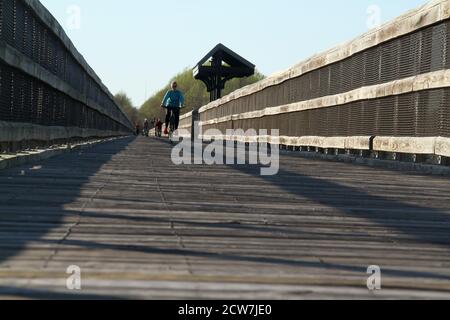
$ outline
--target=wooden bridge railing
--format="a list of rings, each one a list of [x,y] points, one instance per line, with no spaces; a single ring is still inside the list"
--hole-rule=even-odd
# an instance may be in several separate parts
[[[439,162],[450,155],[450,0],[435,0],[353,40],[298,64],[284,72],[272,76],[253,85],[240,89],[225,97],[200,108],[200,125],[204,136],[208,129],[218,129],[225,134],[225,129],[279,129],[281,144],[286,146],[322,150],[329,149],[366,152],[387,152],[397,154],[432,155]],[[192,114],[187,114],[181,118],[181,128],[192,130]],[[239,140],[252,140],[256,137],[234,137]]]
[[[132,125],[124,112],[115,102],[111,94],[74,46],[54,17],[44,8],[38,0],[0,0],[0,142],[4,148],[4,143],[27,141],[50,141],[64,139],[128,134],[132,129]]]

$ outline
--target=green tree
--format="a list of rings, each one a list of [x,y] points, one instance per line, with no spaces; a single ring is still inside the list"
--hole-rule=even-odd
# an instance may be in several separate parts
[[[194,79],[191,69],[186,69],[174,77],[173,77],[167,85],[157,92],[142,105],[139,111],[140,117],[149,119],[158,118],[164,119],[164,111],[160,108],[162,100],[165,94],[170,88],[170,83],[173,81],[177,81],[180,89],[185,95],[185,107],[182,111],[183,114],[191,111],[196,108],[206,105],[209,101],[209,95],[204,84],[201,81]],[[258,72],[256,72],[253,76],[245,78],[239,78],[228,81],[223,93],[228,94],[238,89],[264,79],[264,75]]]
[[[138,122],[142,122],[139,114],[139,110],[133,106],[132,100],[128,97],[126,93],[122,92],[119,92],[114,96],[116,103],[120,105],[125,113],[126,113],[133,125],[134,124]]]

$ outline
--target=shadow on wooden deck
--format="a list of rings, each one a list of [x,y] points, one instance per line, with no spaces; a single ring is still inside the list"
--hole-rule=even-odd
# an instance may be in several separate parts
[[[94,176],[101,167],[109,162],[114,155],[118,154],[134,141],[135,137],[129,137],[98,145],[86,151],[77,151],[61,155],[39,163],[0,171],[0,189],[3,196],[0,200],[0,221],[5,228],[11,228],[4,230],[0,229],[0,238],[5,238],[5,230],[9,233],[16,228],[14,224],[16,217],[12,211],[15,206],[20,206],[20,200],[15,199],[23,194],[38,200],[41,195],[39,185],[27,185],[27,180],[32,177],[35,182],[36,177],[42,179],[41,187],[54,183],[52,176],[41,173],[40,168],[44,166],[54,166],[55,171],[58,175],[58,170],[67,173],[67,181],[58,186],[69,191],[64,199],[51,201],[51,207],[55,208],[54,212],[41,227],[28,230],[17,230],[11,242],[6,245],[5,241],[0,241],[0,263],[21,252],[30,242],[39,241],[50,231],[58,226],[68,213],[63,209],[64,205],[73,201],[79,197],[81,187],[89,181],[90,177]],[[33,219],[31,212],[28,219]]]
[[[277,176],[260,176],[260,166],[230,166],[235,170],[280,188],[290,194],[303,197],[322,205],[334,208],[349,216],[368,219],[383,225],[387,229],[399,232],[414,240],[444,247],[450,249],[450,217],[448,213],[440,210],[406,203],[389,198],[370,194],[361,189],[348,186],[297,172],[291,168],[281,168]],[[80,196],[79,190],[99,169],[133,142],[133,137],[95,147],[88,154],[80,155],[68,154],[49,160],[48,164],[61,167],[74,165],[73,169],[68,166],[65,171],[68,175],[65,187],[72,190],[66,198],[54,201],[51,206],[59,208],[44,227],[23,235],[21,230],[17,230],[18,236],[14,238],[14,245],[3,246],[0,242],[0,263],[21,252],[29,242],[38,241],[42,243],[57,246],[61,244],[91,249],[115,250],[148,254],[179,255],[226,261],[240,261],[253,263],[295,266],[314,268],[333,269],[366,273],[363,269],[349,265],[332,263],[315,262],[281,258],[244,256],[233,254],[223,254],[184,249],[164,249],[140,245],[131,245],[109,244],[87,241],[64,239],[56,241],[43,238],[52,228],[56,228],[67,214],[73,216],[74,212],[68,212],[63,209],[64,205],[73,201]],[[212,228],[240,229],[265,232],[269,230],[287,232],[272,226],[257,226],[238,224],[217,224],[182,221],[149,217],[133,217],[91,212],[84,212],[82,217],[123,219],[138,222],[152,222],[177,223],[195,226],[206,226]],[[26,181],[28,176],[40,177],[39,171],[25,170],[25,175],[21,176],[22,167],[0,172],[0,185],[7,194],[9,188],[23,188],[23,192],[39,197],[37,186],[32,189],[27,188]],[[417,277],[444,280],[450,280],[448,275],[429,272],[420,272],[390,269],[383,269],[384,274],[399,277]],[[439,221],[439,226],[413,226],[402,223],[412,217],[416,222]],[[5,208],[9,205],[18,205],[13,196],[1,198],[0,205]],[[44,293],[26,290],[18,293],[23,297],[38,298]],[[9,218],[14,219],[9,213],[6,219],[3,213],[0,218],[6,227]],[[42,173],[43,184],[52,182]],[[15,291],[12,288],[0,288],[1,292]],[[96,299],[109,298],[92,296]],[[76,169],[76,175],[70,172]],[[367,207],[372,208],[369,213]],[[379,213],[376,209],[382,209]]]

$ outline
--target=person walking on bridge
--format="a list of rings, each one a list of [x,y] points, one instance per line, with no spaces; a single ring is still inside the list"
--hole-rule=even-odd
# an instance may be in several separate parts
[[[162,133],[162,127],[163,125],[160,119],[158,119],[156,120],[155,129],[155,136],[157,137],[161,137]]]
[[[144,128],[144,135],[148,137],[149,136],[150,126],[148,119],[145,119],[143,126]]]
[[[184,96],[181,91],[178,90],[178,85],[175,80],[171,85],[171,90],[168,91],[164,97],[161,107],[166,109],[165,129],[164,133],[167,135],[168,134],[169,122],[172,114],[172,112],[175,118],[175,130],[177,130],[179,125],[180,114],[180,110],[184,104]]]
[[[136,136],[139,136],[141,131],[139,122],[136,122],[135,127],[135,132]]]

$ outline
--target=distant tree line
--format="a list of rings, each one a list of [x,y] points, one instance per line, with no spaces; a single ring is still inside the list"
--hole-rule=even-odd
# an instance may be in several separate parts
[[[161,102],[172,81],[177,81],[180,89],[185,94],[185,107],[182,111],[182,114],[189,112],[196,108],[206,105],[209,101],[209,95],[204,84],[201,81],[194,79],[191,69],[186,69],[171,79],[166,86],[157,92],[151,97],[138,109],[134,107],[130,98],[123,92],[119,92],[115,97],[118,104],[121,105],[133,123],[141,122],[145,119],[164,118],[164,111],[160,109]],[[245,86],[249,85],[264,79],[264,75],[263,75],[257,71],[253,76],[245,78],[239,78],[233,79],[227,82],[223,94],[225,95]]]
[[[121,106],[124,111],[128,116],[132,123],[134,124],[138,122],[141,122],[141,118],[139,112],[137,108],[133,106],[132,100],[129,98],[125,92],[119,92],[114,97],[116,102]]]

